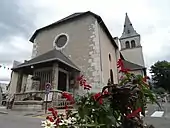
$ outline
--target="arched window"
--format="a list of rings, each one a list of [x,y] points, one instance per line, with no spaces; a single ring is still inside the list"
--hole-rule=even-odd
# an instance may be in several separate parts
[[[126,48],[130,48],[130,44],[129,41],[126,41],[125,44]]]
[[[131,46],[132,48],[136,47],[135,41],[133,39],[131,42]]]

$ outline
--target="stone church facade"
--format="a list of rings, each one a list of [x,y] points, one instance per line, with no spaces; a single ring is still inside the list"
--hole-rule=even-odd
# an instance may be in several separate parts
[[[87,12],[79,13],[75,13],[56,22],[35,31],[30,40],[33,44],[32,59],[13,67],[13,74],[11,78],[11,82],[10,86],[11,90],[10,92],[15,94],[15,103],[21,105],[26,99],[32,100],[38,97],[43,101],[45,96],[44,91],[46,82],[52,84],[52,94],[53,92],[52,101],[59,99],[59,96],[62,91],[66,91],[74,94],[75,95],[79,94],[80,96],[84,93],[83,89],[77,85],[76,79],[79,75],[83,74],[86,78],[88,83],[93,86],[91,92],[96,92],[101,90],[107,83],[109,78],[114,83],[118,83],[119,75],[117,67],[117,62],[119,58],[123,59],[125,67],[130,68],[132,72],[137,73],[142,75],[146,75],[146,69],[144,63],[142,49],[140,42],[140,35],[136,33],[127,15],[125,19],[124,31],[120,39],[116,38],[113,38],[102,19],[100,16],[89,11]],[[121,45],[121,51],[118,46],[119,42]],[[132,40],[131,43],[127,44],[128,40]],[[30,99],[30,93],[32,97]]]

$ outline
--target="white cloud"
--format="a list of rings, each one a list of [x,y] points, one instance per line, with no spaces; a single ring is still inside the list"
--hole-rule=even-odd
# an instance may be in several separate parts
[[[2,67],[0,69],[0,81],[8,81],[10,80],[11,70],[10,70],[7,68],[12,68],[13,61],[15,60],[23,62],[23,60],[30,59],[32,48],[32,44],[24,39],[25,38],[19,37],[15,37],[15,36],[10,38],[8,44],[12,44],[10,45],[6,45],[9,47],[6,47],[5,43],[0,42],[3,43],[0,46],[0,57],[1,59],[0,64]]]
[[[10,79],[11,69],[10,71],[11,67],[13,66],[9,65],[4,65],[0,64],[2,67],[0,69],[0,81],[5,81],[5,82],[10,80]],[[8,69],[9,67],[10,69]],[[5,67],[5,68],[4,69],[4,67]]]

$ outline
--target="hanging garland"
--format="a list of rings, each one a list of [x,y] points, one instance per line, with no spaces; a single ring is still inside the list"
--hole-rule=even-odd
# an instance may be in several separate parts
[[[11,70],[12,69],[7,66],[1,65],[0,63],[0,69],[4,68],[3,69]]]

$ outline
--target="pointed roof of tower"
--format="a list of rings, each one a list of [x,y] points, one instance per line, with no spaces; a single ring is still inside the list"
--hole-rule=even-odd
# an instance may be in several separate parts
[[[134,30],[133,26],[127,14],[127,12],[125,18],[125,19],[123,32],[121,37],[120,38],[120,39],[129,37],[134,36],[140,35],[135,31],[135,28]]]

